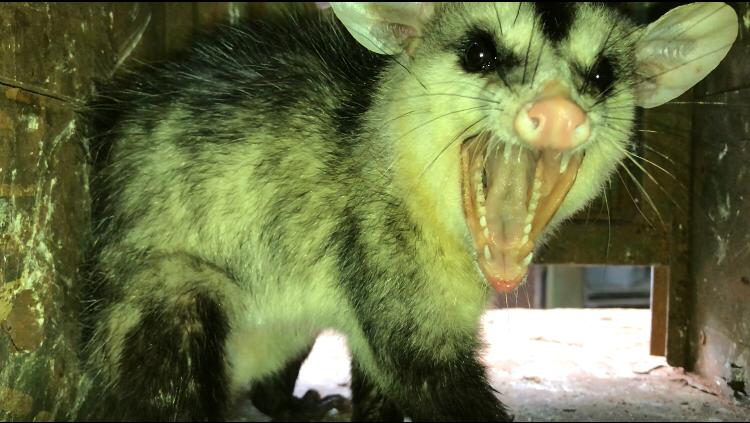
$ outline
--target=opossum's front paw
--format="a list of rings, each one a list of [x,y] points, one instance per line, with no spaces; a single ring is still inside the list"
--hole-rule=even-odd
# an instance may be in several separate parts
[[[293,397],[291,402],[289,408],[281,412],[277,415],[273,416],[274,421],[303,421],[340,420],[351,414],[352,405],[350,400],[340,395],[331,395],[323,397],[315,390],[308,390],[302,398]]]

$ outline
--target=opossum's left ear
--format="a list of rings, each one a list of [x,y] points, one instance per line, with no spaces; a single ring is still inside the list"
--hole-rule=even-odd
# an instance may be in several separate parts
[[[727,54],[738,34],[738,20],[735,11],[725,3],[692,3],[671,10],[655,22],[644,29],[636,46],[637,73],[636,80],[637,105],[647,108],[659,106],[679,96],[701,80],[716,67]]]
[[[400,2],[389,3],[333,2],[329,4],[336,15],[356,40],[366,48],[378,54],[393,55],[403,53],[411,55],[422,34],[424,23],[433,15],[434,3]]]

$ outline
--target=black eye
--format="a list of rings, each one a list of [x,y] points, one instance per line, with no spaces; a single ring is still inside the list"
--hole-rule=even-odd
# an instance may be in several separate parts
[[[468,72],[486,72],[494,70],[496,66],[497,56],[497,51],[494,42],[487,36],[475,36],[470,39],[463,52],[462,59],[462,67]]]
[[[589,75],[590,81],[590,85],[598,91],[598,93],[606,93],[610,91],[614,82],[614,70],[611,61],[605,57],[601,57],[592,69]]]

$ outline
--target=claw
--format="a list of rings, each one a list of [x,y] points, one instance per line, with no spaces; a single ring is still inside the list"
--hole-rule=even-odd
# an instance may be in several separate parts
[[[319,421],[325,418],[331,414],[332,410],[336,410],[335,414],[339,414],[350,413],[352,408],[351,401],[347,398],[340,395],[330,395],[322,397],[317,391],[310,389],[300,398],[293,397],[290,408],[278,416],[274,416],[274,421]]]

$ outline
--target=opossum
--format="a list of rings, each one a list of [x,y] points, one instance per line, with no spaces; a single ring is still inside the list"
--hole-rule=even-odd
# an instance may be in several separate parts
[[[358,420],[403,419],[421,420],[508,421],[512,416],[489,383],[480,356],[480,317],[491,293],[512,291],[522,284],[535,250],[560,223],[594,199],[627,152],[636,107],[655,107],[681,95],[717,66],[737,36],[737,14],[722,2],[680,6],[644,28],[635,25],[606,5],[506,3],[333,3],[331,9],[223,27],[174,60],[123,76],[91,104],[105,130],[91,141],[96,155],[92,185],[95,227],[86,302],[88,339],[78,418],[118,420],[221,420],[247,388],[274,375],[305,351],[319,332],[330,327],[346,335],[352,355],[353,419]]]

